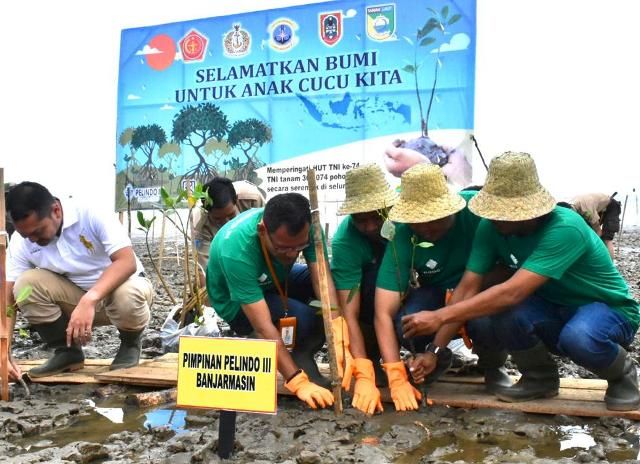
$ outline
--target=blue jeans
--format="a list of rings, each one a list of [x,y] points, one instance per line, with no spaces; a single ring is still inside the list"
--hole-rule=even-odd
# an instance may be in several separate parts
[[[403,316],[416,313],[422,311],[432,311],[441,308],[445,305],[445,290],[433,287],[422,286],[420,289],[411,289],[405,302],[394,318],[394,322],[397,336],[400,343],[407,349],[412,350],[410,341],[403,338],[401,320]],[[505,346],[496,335],[495,328],[490,317],[482,317],[475,319],[469,320],[466,324],[467,331],[474,344],[474,349],[486,351],[500,351],[504,350]],[[416,336],[411,339],[416,352],[420,353],[425,351],[426,345],[434,340],[435,334],[425,336]]]
[[[362,277],[360,287],[360,307],[359,322],[372,326],[374,322],[375,296],[377,276],[379,268],[377,265],[367,265],[362,271]]]
[[[588,369],[595,370],[606,368],[611,365],[617,355],[620,346],[628,348],[636,334],[632,326],[622,314],[603,303],[597,302],[577,307],[569,307],[555,304],[534,294],[512,309],[492,316],[497,331],[509,351],[527,350],[542,341],[551,352],[569,357],[574,362]]]
[[[306,265],[294,264],[287,278],[288,282],[288,316],[296,317],[296,348],[312,334],[320,330],[323,334],[322,319],[316,316],[317,308],[310,307],[307,303],[312,299],[314,294],[309,271]],[[276,289],[264,292],[264,298],[269,308],[272,321],[276,326],[285,313],[283,303]],[[240,335],[248,335],[254,330],[242,309],[234,320],[230,322],[230,327]]]

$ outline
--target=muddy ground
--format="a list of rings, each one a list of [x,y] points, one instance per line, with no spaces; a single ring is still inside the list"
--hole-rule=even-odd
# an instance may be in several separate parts
[[[336,420],[332,410],[312,411],[294,398],[280,398],[277,416],[238,413],[234,463],[318,463],[365,462],[369,464],[385,463],[506,462],[529,463],[560,462],[638,462],[640,423],[616,418],[587,419],[564,416],[548,416],[489,410],[468,410],[439,407],[408,413],[396,413],[389,404],[383,414],[367,417],[347,406],[344,415]],[[215,411],[181,411],[169,405],[148,409],[125,405],[126,394],[142,390],[118,386],[70,385],[47,386],[31,384],[29,399],[19,385],[12,386],[13,401],[0,405],[0,461],[21,463],[50,462],[160,463],[217,462],[219,412]],[[640,295],[640,228],[624,232],[617,263],[637,299]],[[163,353],[159,331],[172,304],[153,275],[157,291],[150,326],[143,338],[143,357],[153,357]],[[15,333],[14,354],[19,358],[39,358],[47,356],[46,347],[20,318]],[[88,358],[111,357],[117,350],[117,332],[110,327],[96,329],[94,341],[84,350]],[[163,274],[178,295],[182,284],[178,275],[174,244],[164,250]],[[563,376],[592,377],[590,373],[563,360],[561,370]],[[141,243],[135,247],[151,275],[148,256]],[[640,359],[640,346],[636,340],[631,349]]]

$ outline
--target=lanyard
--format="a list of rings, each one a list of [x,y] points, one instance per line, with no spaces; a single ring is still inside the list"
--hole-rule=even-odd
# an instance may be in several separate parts
[[[285,287],[283,292],[283,290],[273,266],[271,258],[269,253],[266,247],[266,243],[262,235],[263,234],[258,234],[260,242],[263,255],[269,271],[272,277],[272,279],[281,299],[283,305],[285,318],[287,317],[288,309],[288,279],[285,278]]]

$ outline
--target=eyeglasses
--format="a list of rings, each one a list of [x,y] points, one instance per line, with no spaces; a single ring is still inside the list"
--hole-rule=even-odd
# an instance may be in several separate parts
[[[294,247],[282,247],[276,246],[271,236],[269,234],[269,238],[271,242],[273,249],[274,252],[281,254],[286,254],[296,252],[298,253],[309,247],[310,243],[308,242],[305,244],[300,246]]]

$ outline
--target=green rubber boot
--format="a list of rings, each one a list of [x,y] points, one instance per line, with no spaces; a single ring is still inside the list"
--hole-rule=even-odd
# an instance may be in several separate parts
[[[501,400],[507,402],[522,402],[540,398],[547,398],[557,396],[559,391],[559,376],[557,364],[551,357],[545,345],[541,341],[532,348],[525,350],[511,352],[513,361],[516,363],[522,375],[516,384],[510,387],[496,387],[495,392],[496,396]]]
[[[624,348],[620,347],[617,355],[612,364],[606,368],[599,370],[593,370],[598,376],[608,381],[608,386],[605,396],[605,401],[607,409],[617,411],[624,411],[635,410],[640,407],[640,393],[638,389],[638,383],[636,366],[631,358]]]
[[[511,387],[513,383],[504,366],[509,354],[505,350],[499,351],[489,350],[482,348],[474,347],[474,352],[479,356],[477,367],[483,371],[485,382],[485,389],[490,393],[495,393],[498,389]]]
[[[121,342],[119,349],[109,369],[112,370],[121,369],[131,367],[138,365],[141,352],[141,338],[143,330],[137,331],[126,331],[118,329]]]
[[[331,388],[331,381],[320,373],[315,358],[315,354],[324,346],[325,338],[322,324],[318,324],[316,332],[307,337],[303,340],[300,339],[296,340],[296,346],[291,352],[291,356],[298,367],[304,370],[307,375],[312,382],[324,388]]]
[[[54,349],[54,355],[46,361],[43,365],[29,370],[28,373],[29,377],[36,378],[42,377],[78,370],[84,368],[84,357],[82,349],[79,345],[66,346],[66,330],[68,322],[66,315],[62,315],[59,319],[51,323],[33,325],[33,327],[48,346]]]

